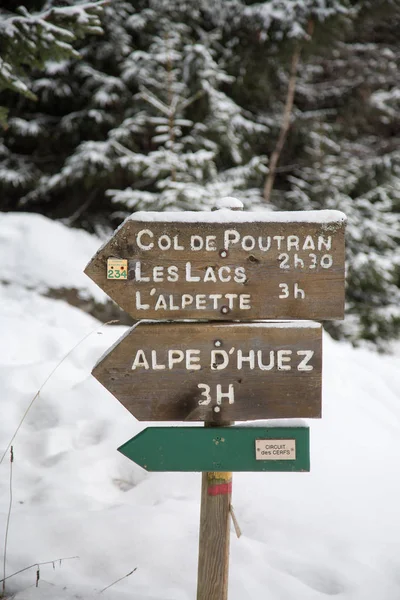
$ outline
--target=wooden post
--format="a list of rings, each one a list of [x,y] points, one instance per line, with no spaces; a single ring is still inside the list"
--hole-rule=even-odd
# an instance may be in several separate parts
[[[227,600],[228,593],[229,552],[230,534],[230,512],[232,485],[232,473],[218,472],[203,472],[202,479],[200,524],[197,599],[198,600]],[[232,422],[205,422],[205,427],[217,426],[222,427],[232,425]]]
[[[200,523],[197,600],[227,600],[228,595],[229,555],[230,533],[230,512],[232,488],[232,472],[202,472],[202,479]],[[219,201],[219,208],[228,208],[235,211],[243,210],[243,204],[232,198],[226,198]],[[229,426],[234,423],[228,421],[216,423],[206,420],[205,427],[221,426],[219,427]]]

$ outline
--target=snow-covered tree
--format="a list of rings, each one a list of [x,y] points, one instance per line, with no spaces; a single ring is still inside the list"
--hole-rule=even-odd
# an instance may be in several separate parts
[[[107,36],[84,52],[85,62],[67,69],[62,79],[86,76],[84,90],[88,89],[87,104],[83,112],[89,120],[95,119],[98,131],[104,125],[109,131],[100,139],[82,139],[55,174],[41,174],[32,191],[22,198],[23,203],[48,201],[73,189],[86,190],[89,199],[102,197],[101,203],[113,201],[119,216],[140,208],[165,209],[202,208],[213,205],[218,197],[243,192],[244,198],[259,195],[259,191],[249,194],[249,187],[258,188],[264,176],[266,159],[251,154],[251,138],[265,136],[268,130],[265,124],[258,123],[250,111],[246,111],[221,88],[231,83],[221,51],[221,35],[215,26],[209,30],[202,28],[200,8],[194,3],[154,1],[150,3],[142,2],[142,9],[137,12],[126,2],[116,2],[106,8],[104,20]],[[118,74],[104,69],[101,46],[105,47],[110,38],[117,39],[116,28],[124,28],[127,44],[122,53],[114,50],[114,65]],[[74,127],[75,112],[63,116],[61,123],[65,128]],[[122,95],[124,103],[114,106]]]
[[[102,7],[102,2],[72,3],[68,6],[54,6],[49,2],[39,11],[31,12],[24,6],[19,6],[16,13],[7,9],[7,2],[3,2],[0,12],[0,91],[7,89],[20,93],[32,100],[36,100],[36,96],[30,87],[27,71],[33,68],[42,69],[47,60],[58,61],[70,58],[79,58],[79,53],[72,43],[88,34],[102,34],[100,18]],[[0,107],[0,121],[4,124],[6,119],[7,111],[6,107]]]
[[[400,20],[399,2],[364,0],[270,0],[262,2],[240,0],[114,0],[104,8],[104,36],[91,36],[75,45],[83,59],[46,60],[43,70],[35,72],[30,89],[37,97],[37,102],[8,93],[5,104],[10,108],[9,126],[0,145],[0,194],[3,209],[36,210],[91,229],[116,225],[127,213],[140,209],[167,210],[211,208],[219,196],[232,195],[242,198],[249,209],[262,205],[271,210],[336,208],[348,213],[348,313],[352,318],[330,328],[335,335],[377,341],[382,345],[399,331],[398,299],[400,278],[397,253],[399,200],[399,84],[400,44],[397,31]],[[267,203],[263,199],[263,188],[282,129],[285,112],[288,119],[285,139],[277,160],[273,187]],[[294,94],[288,104],[290,85]]]
[[[400,20],[400,6],[394,3],[382,3],[382,7],[367,2],[358,7],[356,23],[335,46],[335,51],[313,58],[312,64],[300,71],[292,127],[292,140],[301,140],[301,146],[297,147],[296,156],[286,159],[285,174],[272,195],[273,204],[283,209],[299,209],[332,208],[341,210],[348,215],[347,245],[347,317],[345,322],[330,326],[330,331],[340,337],[344,335],[354,341],[361,339],[377,342],[382,349],[387,348],[387,340],[400,334],[400,154],[399,114],[400,47],[397,33]]]

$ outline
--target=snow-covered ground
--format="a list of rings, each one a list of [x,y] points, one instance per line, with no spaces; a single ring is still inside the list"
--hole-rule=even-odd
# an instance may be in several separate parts
[[[44,386],[14,441],[11,518],[8,538],[7,575],[34,563],[76,556],[80,557],[41,567],[39,587],[35,588],[35,568],[7,580],[7,588],[16,600],[39,600],[90,599],[98,597],[101,590],[136,568],[135,572],[99,595],[106,600],[193,600],[196,588],[200,474],[147,474],[115,450],[147,424],[138,422],[89,374],[97,358],[125,331],[123,327],[102,326],[93,318],[59,300],[49,299],[38,294],[48,287],[67,287],[73,283],[86,294],[97,294],[89,280],[85,280],[80,272],[102,241],[34,215],[0,215],[0,246],[3,258],[0,271],[0,313],[0,373],[1,389],[0,452],[1,456],[32,398],[59,361],[82,339]],[[400,372],[398,356],[383,356],[335,342],[327,334],[324,339],[323,420],[311,422],[311,473],[234,474],[233,503],[243,534],[238,540],[232,531],[229,600],[320,600],[332,595],[344,600],[396,600],[400,595]],[[2,554],[10,493],[9,452],[0,466],[0,546]]]

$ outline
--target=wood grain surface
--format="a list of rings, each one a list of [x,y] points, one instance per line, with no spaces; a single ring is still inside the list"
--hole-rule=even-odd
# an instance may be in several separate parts
[[[216,424],[225,421],[278,418],[321,417],[322,327],[316,323],[262,323],[142,323],[133,328],[109,352],[93,370],[93,374],[138,420],[153,421],[208,421]]]
[[[203,472],[202,477],[199,540],[198,575],[197,586],[197,595],[196,600],[227,600],[228,594],[229,561],[230,541],[230,512],[232,489],[232,472]],[[220,425],[228,428],[231,423],[224,422]],[[212,423],[205,422],[205,427],[213,427]]]
[[[263,222],[237,223],[139,222],[128,220],[90,262],[85,271],[114,301],[134,318],[167,319],[241,320],[268,319],[310,319],[319,320],[342,319],[344,314],[344,223]],[[127,279],[107,278],[107,261],[111,258],[128,260]]]
[[[200,520],[200,533],[198,569],[197,600],[227,600],[228,594],[230,528],[230,514],[231,492],[219,495],[209,495],[207,491],[210,484],[210,473],[202,473],[201,509]]]

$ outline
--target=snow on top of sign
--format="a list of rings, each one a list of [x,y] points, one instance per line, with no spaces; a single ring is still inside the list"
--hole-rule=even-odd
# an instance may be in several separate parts
[[[233,323],[235,327],[242,326],[247,327],[251,327],[290,328],[322,328],[321,324],[315,321],[307,320],[300,320],[296,321],[258,321]],[[229,326],[233,324],[228,323],[222,324],[226,326]]]
[[[303,223],[318,224],[328,226],[334,225],[339,226],[347,222],[347,217],[343,212],[335,210],[286,211],[274,211],[264,210],[250,211],[232,210],[232,208],[239,208],[239,204],[233,205],[234,198],[226,197],[218,202],[226,201],[232,207],[211,211],[167,211],[163,212],[147,211],[137,211],[125,219],[114,232],[114,236],[123,228],[128,221],[133,221],[146,223],[157,222],[182,223],[217,223],[221,224],[236,223]],[[108,238],[99,248],[86,267],[101,253],[110,240]],[[236,201],[241,204],[240,200]]]
[[[123,333],[122,336],[115,340],[115,342],[109,347],[105,350],[103,354],[99,357],[94,366],[95,369],[98,365],[100,363],[125,339],[128,335],[142,323],[151,322],[155,322],[153,321],[149,321],[144,319],[137,322]]]
[[[303,419],[296,418],[294,419],[282,419],[264,420],[260,420],[249,422],[242,423],[237,426],[242,427],[264,427],[269,429],[272,428],[282,427],[289,428],[298,428],[300,427],[305,428],[309,428],[309,424]]]
[[[322,327],[321,323],[310,320],[295,320],[297,321],[289,320],[255,320],[250,322],[236,321],[232,322],[214,321],[213,323],[216,328],[217,326],[224,327],[232,327],[236,328],[241,327],[248,328],[246,327],[265,328],[312,328],[319,329]],[[166,322],[172,323],[172,321],[158,321],[149,320],[141,322],[155,323]],[[185,320],[185,322],[197,322],[197,320]],[[174,324],[179,323],[175,319]]]
[[[127,220],[143,222],[168,222],[191,223],[256,223],[260,222],[264,223],[306,223],[326,225],[337,224],[339,225],[347,221],[346,215],[340,211],[332,210],[288,211],[256,211],[252,212],[231,210],[225,208],[214,211],[195,211],[175,212],[171,211],[163,212],[140,211],[132,214]]]
[[[243,210],[244,206],[242,202],[238,199],[233,197],[228,196],[219,199],[216,204],[218,209],[230,209]]]

